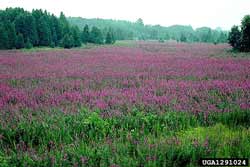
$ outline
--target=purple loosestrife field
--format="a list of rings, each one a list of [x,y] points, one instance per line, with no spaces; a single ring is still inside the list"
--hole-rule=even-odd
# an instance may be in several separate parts
[[[131,48],[111,47],[101,48],[86,50],[64,50],[48,52],[39,52],[29,53],[14,51],[1,51],[0,56],[0,107],[1,111],[15,111],[24,108],[28,108],[33,110],[40,109],[60,108],[64,111],[70,111],[74,110],[76,106],[81,105],[91,108],[98,108],[103,111],[108,112],[114,110],[118,111],[122,113],[124,107],[129,109],[132,106],[139,105],[156,108],[162,110],[167,107],[177,111],[184,111],[196,113],[203,112],[221,112],[230,111],[230,106],[226,107],[221,106],[225,101],[230,104],[238,106],[244,109],[250,109],[250,61],[246,59],[228,57],[224,58],[214,56],[224,51],[229,46],[225,45],[193,44],[161,44],[150,42],[145,43],[139,42],[136,47]]]
[[[184,43],[131,42],[129,46],[116,46],[95,47],[87,49],[75,49],[67,50],[61,49],[45,51],[12,51],[0,51],[0,166],[134,166],[198,166],[199,158],[228,158],[232,157],[245,158],[250,157],[250,57],[232,56],[229,45],[223,44],[212,44],[196,43],[192,44]]]

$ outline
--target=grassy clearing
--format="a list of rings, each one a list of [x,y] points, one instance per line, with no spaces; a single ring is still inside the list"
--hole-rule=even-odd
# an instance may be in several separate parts
[[[164,112],[145,112],[139,108],[135,108],[130,112],[122,116],[112,117],[101,117],[104,113],[98,110],[90,111],[85,108],[80,108],[78,113],[72,114],[65,114],[57,110],[49,112],[23,110],[20,117],[7,122],[1,123],[0,132],[0,166],[92,166],[156,166],[197,166],[197,161],[202,157],[250,157],[250,110],[238,110],[234,112],[226,113],[215,113],[206,117],[205,114],[195,115],[189,113],[168,111]]]
[[[136,45],[134,41],[126,40],[122,41],[116,41],[115,44],[111,45],[104,44],[102,45],[87,43],[89,44],[82,44],[82,46],[80,47],[70,48],[74,50],[85,49],[91,49],[96,48],[109,47],[113,46],[124,47],[134,47]],[[28,53],[43,51],[57,51],[65,49],[61,47],[54,47],[56,48],[48,47],[33,47],[29,49],[26,48],[20,49],[22,51]]]
[[[34,47],[29,49],[25,48],[21,49],[20,50],[27,53],[33,52],[44,51],[55,51],[62,50],[65,48],[57,47],[54,48],[50,47]]]
[[[120,41],[116,41],[114,45],[114,46],[127,47],[135,47],[137,45],[136,42],[137,41],[127,40],[124,40]]]

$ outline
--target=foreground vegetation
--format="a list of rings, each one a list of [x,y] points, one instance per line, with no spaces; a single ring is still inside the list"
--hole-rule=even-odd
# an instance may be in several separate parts
[[[213,113],[206,117],[204,113],[197,115],[184,112],[174,112],[167,109],[163,112],[159,112],[156,110],[147,110],[142,107],[134,107],[131,111],[122,116],[118,116],[107,117],[105,112],[98,110],[91,111],[86,108],[79,108],[78,112],[73,114],[66,114],[56,109],[49,112],[24,110],[20,111],[19,115],[14,119],[7,122],[1,122],[0,133],[0,161],[1,166],[90,166],[152,166],[197,166],[199,158],[212,157],[250,157],[250,110],[241,110],[236,107],[234,112],[224,113]],[[4,116],[11,118],[11,113]]]

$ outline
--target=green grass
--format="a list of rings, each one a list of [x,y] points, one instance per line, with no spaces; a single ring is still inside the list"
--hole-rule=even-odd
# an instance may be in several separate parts
[[[53,48],[51,47],[33,47],[29,49],[26,48],[20,49],[21,51],[29,53],[30,52],[46,51],[54,51],[61,50],[64,48],[58,47]]]
[[[79,108],[79,112],[72,114],[64,114],[58,110],[54,110],[49,112],[24,110],[20,112],[16,118],[5,122],[1,122],[0,131],[0,166],[62,166],[107,166],[116,165],[128,167],[135,166],[148,166],[152,167],[165,166],[197,166],[199,158],[214,157],[239,157],[244,158],[250,157],[250,110],[238,110],[228,113],[215,113],[206,117],[202,114],[196,116],[192,114],[183,112],[173,112],[169,111],[163,112],[146,112],[142,109],[136,108],[120,117],[115,117],[105,118],[101,117],[103,111],[96,110],[92,112],[85,108]]]
[[[124,40],[122,41],[117,41],[113,44],[111,45],[103,44],[101,45],[89,43],[87,44],[82,44],[82,46],[80,47],[70,48],[75,50],[88,49],[100,48],[107,47],[117,46],[120,47],[133,47],[135,46],[135,42],[131,40],[132,41],[128,40]],[[48,47],[33,47],[29,49],[26,48],[20,49],[22,51],[28,53],[43,51],[55,51],[62,50],[65,48],[59,47],[54,47],[56,48]]]
[[[136,41],[130,40],[119,40],[121,41],[116,41],[114,44],[114,46],[127,47],[135,47],[136,45]]]

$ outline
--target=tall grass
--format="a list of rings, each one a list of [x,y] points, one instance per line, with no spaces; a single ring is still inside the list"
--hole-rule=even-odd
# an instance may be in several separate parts
[[[169,111],[161,112],[147,112],[135,107],[131,111],[122,116],[106,117],[102,117],[103,113],[99,110],[91,111],[86,108],[79,108],[78,112],[74,114],[67,114],[63,113],[58,110],[54,110],[49,113],[37,111],[22,110],[23,117],[1,125],[0,130],[0,166],[107,166],[172,166],[197,166],[199,158],[214,157],[250,157],[250,132],[249,128],[250,122],[250,110],[236,110],[235,112],[219,113],[214,113],[207,116],[203,114],[195,115],[190,113]]]

